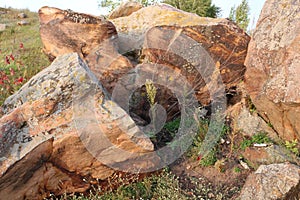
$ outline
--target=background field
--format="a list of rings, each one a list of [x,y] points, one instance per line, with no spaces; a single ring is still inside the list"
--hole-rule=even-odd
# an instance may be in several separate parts
[[[3,31],[0,31],[0,106],[7,97],[16,91],[28,80],[34,75],[50,64],[47,57],[42,53],[42,44],[39,33],[39,23],[38,14],[24,10],[8,9],[0,8],[0,24],[6,24],[7,28]],[[18,13],[24,13],[29,17],[24,19],[18,19]],[[17,25],[21,20],[25,20],[31,24],[23,26]]]

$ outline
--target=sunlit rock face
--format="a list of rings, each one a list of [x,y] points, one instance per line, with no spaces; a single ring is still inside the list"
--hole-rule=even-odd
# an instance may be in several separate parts
[[[272,125],[282,139],[289,140],[300,139],[300,125],[299,121],[300,117],[300,53],[300,27],[300,21],[299,2],[295,0],[287,1],[283,1],[268,0],[265,4],[259,19],[254,33],[249,45],[248,53],[245,64],[247,68],[245,76],[247,91],[250,95],[254,104],[261,115],[268,122]]]

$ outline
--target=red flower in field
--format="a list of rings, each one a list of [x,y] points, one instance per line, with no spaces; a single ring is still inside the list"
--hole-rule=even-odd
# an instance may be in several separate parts
[[[24,48],[23,42],[22,44],[21,42],[19,47],[22,49]]]
[[[13,55],[12,54],[9,56],[13,62],[15,59]]]
[[[5,59],[6,64],[10,64],[10,61],[8,56],[6,56]]]
[[[0,75],[3,76],[1,78],[2,82],[8,81],[9,83],[9,79],[8,76],[4,73]]]
[[[15,75],[15,71],[11,68],[10,67],[10,72],[11,76],[14,76]]]
[[[9,80],[8,76],[6,74],[3,76],[3,80]]]
[[[24,81],[23,77],[21,77],[15,81],[15,84],[19,84],[23,82]]]
[[[1,77],[0,79],[0,85],[3,85],[4,83],[3,79]]]
[[[203,158],[202,157],[200,154],[197,158],[198,162],[199,161]]]

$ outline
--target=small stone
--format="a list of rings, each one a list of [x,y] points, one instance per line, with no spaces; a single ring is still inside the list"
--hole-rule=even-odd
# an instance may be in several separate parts
[[[215,198],[215,195],[214,194],[210,192],[211,193],[206,194],[208,195],[208,198]]]
[[[18,19],[19,18],[23,19],[28,17],[27,16],[25,13],[19,13],[18,15]]]
[[[221,145],[222,143],[223,145],[226,141],[222,138],[220,140]]]
[[[31,23],[27,22],[29,21],[23,20],[16,23],[21,26],[29,25]]]
[[[247,163],[242,160],[239,161],[241,165],[243,168],[248,170],[249,169],[250,169]]]

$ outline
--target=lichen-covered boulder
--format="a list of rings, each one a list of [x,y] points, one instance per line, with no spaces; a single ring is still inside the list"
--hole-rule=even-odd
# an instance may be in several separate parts
[[[299,1],[295,0],[282,0],[278,1],[274,0],[267,0],[262,11],[252,38],[249,45],[248,54],[245,63],[247,70],[245,76],[246,89],[259,113],[266,121],[270,123],[282,139],[290,141],[296,139],[300,140],[300,80],[299,76],[300,72],[300,22]]]
[[[137,172],[143,170],[155,170],[155,162],[160,160],[150,153],[155,149],[148,137],[143,137],[143,134],[124,110],[111,101],[108,94],[86,65],[77,54],[73,53],[58,57],[50,66],[32,78],[15,94],[7,99],[4,104],[4,115],[0,120],[0,196],[4,199],[42,199],[52,193],[59,195],[66,193],[84,192],[99,180],[106,181],[113,173]]]

